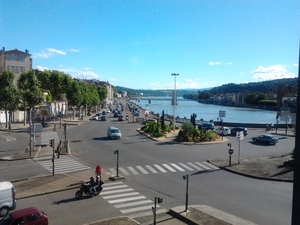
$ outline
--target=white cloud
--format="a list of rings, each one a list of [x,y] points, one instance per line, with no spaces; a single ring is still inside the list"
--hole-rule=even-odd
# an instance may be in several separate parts
[[[34,53],[33,56],[35,58],[42,58],[46,59],[52,57],[56,55],[66,55],[66,52],[62,51],[63,50],[59,50],[52,48],[46,48],[46,50],[42,50],[42,52],[40,53]]]
[[[67,53],[61,50],[59,50],[52,48],[48,48],[48,50],[47,48],[48,52],[55,54],[63,55],[67,55],[65,54]]]
[[[287,71],[286,66],[280,65],[274,65],[272,66],[266,67],[260,66],[255,70],[250,73],[252,73],[254,74],[253,78],[255,79],[268,80],[278,79],[287,78],[292,78],[296,77],[294,73],[292,72],[288,72],[288,69]]]
[[[221,65],[223,63],[219,62],[209,62],[209,65]]]
[[[216,61],[218,62],[209,62],[209,65],[213,66],[216,65],[223,65],[221,64],[227,65],[231,65],[234,63],[232,62],[220,62]]]
[[[49,70],[49,68],[41,66],[36,66],[36,70],[37,69],[40,71]]]
[[[295,67],[298,67],[298,64],[296,63],[292,65]]]
[[[72,49],[69,50],[72,52],[80,52],[80,50],[72,48]]]

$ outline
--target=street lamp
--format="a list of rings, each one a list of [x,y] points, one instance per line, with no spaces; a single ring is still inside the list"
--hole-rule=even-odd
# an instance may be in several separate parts
[[[175,80],[174,78],[174,91],[173,98],[174,112],[173,125],[173,129],[175,133],[176,123],[176,118],[175,120],[176,114],[176,109],[177,101],[176,86],[176,77],[179,76],[179,73],[173,73],[170,75],[174,76]]]

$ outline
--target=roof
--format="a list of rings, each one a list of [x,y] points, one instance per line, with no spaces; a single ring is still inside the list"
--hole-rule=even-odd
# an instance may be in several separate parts
[[[19,50],[17,48],[15,49],[6,51],[4,50],[5,51],[1,50],[0,53],[0,54],[3,53],[14,53],[21,54],[25,54],[30,56],[31,54],[28,53],[30,52],[26,49],[24,52]]]
[[[6,181],[2,181],[4,182],[0,182],[0,190],[8,189],[13,187],[13,186],[10,182]]]
[[[19,209],[21,210],[16,210],[10,213],[10,214],[13,218],[17,218],[21,217],[25,215],[36,213],[38,213],[41,211],[39,210],[35,207],[27,207],[29,208]]]

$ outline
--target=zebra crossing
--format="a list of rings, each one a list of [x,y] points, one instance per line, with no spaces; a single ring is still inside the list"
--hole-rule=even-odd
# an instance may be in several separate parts
[[[134,214],[134,217],[146,216],[152,214],[152,207],[154,206],[154,202],[138,192],[131,188],[126,184],[120,181],[116,182],[106,183],[102,186],[104,188],[100,194],[101,197],[111,204],[123,214],[130,215]],[[162,209],[157,210],[158,213],[166,212],[168,210]],[[160,208],[160,205],[157,204],[155,207]]]
[[[129,166],[125,168],[123,167],[119,167],[119,173],[120,173],[124,176],[137,175],[141,174],[148,175],[146,174],[166,173],[170,172],[172,173],[189,171],[187,172],[195,171],[199,172],[204,171],[210,171],[219,170],[219,168],[208,162],[189,162],[185,163],[171,163],[167,164],[167,163],[159,165],[157,164],[141,166]],[[109,168],[109,172],[114,175],[117,174],[115,168]]]
[[[67,155],[60,155],[60,158],[55,158],[54,161],[54,170],[55,174],[65,173],[69,173],[79,171],[90,169],[92,168],[90,167],[85,165],[75,160],[69,156]],[[43,167],[50,172],[52,172],[53,168],[52,157],[48,157],[50,156],[46,157],[43,157],[35,159],[35,161],[41,165]]]

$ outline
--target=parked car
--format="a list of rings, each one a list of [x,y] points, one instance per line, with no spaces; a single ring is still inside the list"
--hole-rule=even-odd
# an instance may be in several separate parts
[[[119,113],[115,111],[114,113],[114,117],[118,117]]]
[[[91,117],[90,120],[98,120],[99,117],[95,115],[96,116]]]
[[[139,116],[140,114],[141,113],[137,110],[138,111],[134,111],[134,116]]]
[[[124,121],[125,119],[125,117],[121,114],[119,114],[118,117],[118,121]]]
[[[0,222],[0,225],[20,225],[18,224],[27,225],[25,224],[32,225],[47,225],[49,224],[48,217],[44,212],[34,207],[28,207],[30,208],[26,208],[14,211],[5,216]]]
[[[236,133],[242,131],[245,137],[248,133],[248,132],[247,128],[243,127],[235,127],[231,129],[231,134],[232,136],[236,136]]]
[[[275,145],[277,142],[278,144],[278,138],[273,135],[267,134],[263,134],[255,137],[252,137],[253,142],[258,142],[262,143]]]
[[[231,135],[231,130],[227,127],[219,127],[214,130],[217,134],[225,136],[227,135]]]
[[[198,124],[198,129],[201,130],[214,130],[214,124],[212,123],[203,123],[199,125]]]
[[[0,182],[0,217],[3,217],[7,215],[9,211],[10,210],[14,210],[16,207],[16,197],[15,190],[12,184],[8,181],[2,181],[4,182]]]
[[[106,115],[102,115],[100,118],[101,121],[106,121],[107,120]]]
[[[106,111],[102,111],[102,115],[106,115],[108,113]]]
[[[107,133],[107,137],[111,139],[121,139],[121,133],[119,129],[115,127],[112,126],[108,128]]]

